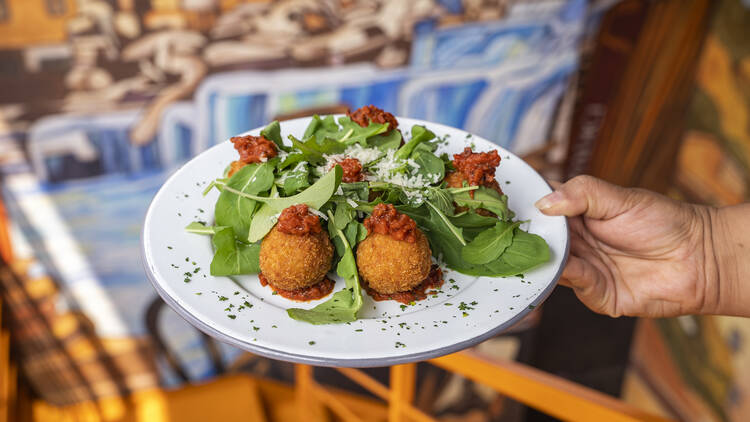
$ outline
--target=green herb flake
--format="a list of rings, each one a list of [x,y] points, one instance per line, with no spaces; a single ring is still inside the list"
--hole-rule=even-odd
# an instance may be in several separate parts
[[[233,320],[236,319],[236,315],[230,315],[232,314],[228,315],[227,316],[227,317]]]
[[[219,301],[224,301],[228,300],[228,298],[224,296],[219,296]]]
[[[464,302],[461,302],[458,307],[460,311],[461,310],[463,311],[467,310],[471,310],[475,309],[473,307],[468,305]],[[470,303],[475,306],[476,302],[475,302]]]
[[[311,345],[311,346],[316,344],[316,342],[314,341],[309,341],[308,344]]]

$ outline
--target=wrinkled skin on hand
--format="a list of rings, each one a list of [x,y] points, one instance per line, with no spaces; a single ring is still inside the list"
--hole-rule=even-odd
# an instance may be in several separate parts
[[[714,313],[717,309],[719,300],[718,275],[712,242],[712,209],[676,201],[646,190],[620,188],[589,176],[579,176],[562,185],[558,185],[556,192],[538,202],[537,206],[544,214],[569,216],[571,235],[571,254],[560,284],[571,286],[582,302],[596,312],[613,316],[627,315],[631,316],[662,317],[699,313]]]

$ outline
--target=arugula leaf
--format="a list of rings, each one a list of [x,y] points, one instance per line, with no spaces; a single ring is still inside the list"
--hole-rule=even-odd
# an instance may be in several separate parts
[[[478,214],[473,211],[467,211],[460,215],[449,217],[452,223],[453,223],[457,226],[462,228],[465,239],[469,241],[473,240],[477,235],[486,229],[495,226],[499,219],[495,217],[483,216]]]
[[[399,148],[402,140],[402,133],[398,130],[392,130],[389,132],[369,137],[367,140],[367,144],[371,147],[375,147],[384,152],[390,149],[394,149]]]
[[[456,226],[464,228],[483,228],[493,227],[498,221],[498,219],[494,217],[484,216],[478,214],[472,211],[449,218]]]
[[[424,179],[432,183],[436,183],[444,178],[445,174],[445,166],[442,160],[429,151],[419,151],[414,153],[411,157],[419,166],[417,173],[423,175]]]
[[[288,167],[294,165],[298,164],[299,162],[306,161],[306,155],[301,152],[293,152],[287,155],[283,161],[279,161],[277,165],[277,170],[283,170]]]
[[[447,232],[459,242],[463,246],[467,245],[463,237],[462,229],[453,225],[446,215],[437,207],[429,201],[427,201],[426,204],[429,208],[431,219],[433,221],[433,225],[441,225],[443,230],[447,230]]]
[[[522,274],[535,267],[549,260],[550,256],[549,247],[544,239],[538,235],[526,232],[518,228],[515,228],[512,244],[505,251],[499,260],[487,264],[487,267],[497,276],[509,276]]]
[[[337,134],[341,131],[333,116],[329,115],[322,119],[318,115],[314,115],[304,133],[303,138],[304,139],[314,136],[319,139],[323,139],[327,137],[337,139]]]
[[[220,178],[216,179],[210,183],[209,184],[204,190],[202,193],[203,196],[206,196],[214,187],[218,190],[220,191],[222,190],[221,183],[225,184],[228,182],[229,178],[225,177],[224,178]]]
[[[280,129],[280,125],[278,121],[274,121],[269,124],[261,131],[261,135],[267,139],[273,141],[276,145],[276,146],[285,151],[288,148],[283,145]]]
[[[337,204],[336,209],[334,215],[335,219],[328,224],[334,227],[338,230],[342,230],[353,220],[356,215],[356,213],[352,207],[347,202]]]
[[[479,265],[488,263],[495,260],[502,255],[511,244],[514,236],[514,231],[522,222],[509,223],[502,221],[498,221],[494,227],[483,231],[477,235],[475,239],[466,245],[461,251],[461,256],[463,260],[471,264]]]
[[[255,200],[244,197],[235,193],[236,192],[251,194],[257,194],[268,190],[273,183],[273,167],[266,163],[250,164],[243,167],[232,176],[224,186],[215,205],[215,218],[217,226],[229,226],[233,228],[238,239],[246,239],[257,203]],[[215,182],[218,186],[220,182]]]
[[[207,226],[201,222],[192,222],[186,226],[185,230],[190,233],[205,235],[213,235],[222,230],[228,227],[224,226]]]
[[[259,263],[260,243],[247,244],[237,241],[231,227],[227,227],[217,231],[212,240],[216,251],[213,259],[210,265],[210,274],[216,276],[223,276],[245,274],[257,274],[260,270]]]
[[[399,148],[399,150],[394,154],[394,158],[403,160],[409,158],[416,147],[420,143],[428,141],[434,138],[435,134],[422,126],[416,125],[412,127],[412,136],[408,143]]]
[[[453,216],[454,212],[453,198],[451,194],[448,190],[439,188],[429,188],[427,195],[428,200],[435,206],[444,214],[448,216]]]
[[[303,191],[295,195],[281,198],[277,196],[261,197],[250,195],[250,198],[264,203],[253,218],[250,226],[248,238],[249,242],[256,242],[260,240],[272,229],[276,222],[273,217],[284,209],[292,205],[301,204],[305,204],[316,209],[322,208],[329,200],[338,187],[340,183],[343,171],[341,167],[337,165],[330,171],[309,187]],[[242,196],[248,197],[247,194],[241,193]],[[225,190],[230,189],[225,186]]]
[[[327,301],[318,305],[311,309],[291,308],[287,310],[288,315],[293,319],[317,325],[322,324],[351,322],[357,320],[357,313],[361,309],[363,301],[355,259],[351,244],[341,230],[336,229],[337,236],[342,243],[345,251],[337,266],[337,274],[346,280],[346,288],[336,293]],[[329,211],[329,225],[336,225],[335,217],[333,213]]]
[[[289,196],[306,187],[310,186],[309,179],[309,169],[306,165],[298,163],[298,165],[294,168],[282,173],[276,183],[280,185],[285,196]]]
[[[340,183],[345,197],[357,200],[367,201],[369,197],[369,186],[368,182]]]
[[[453,195],[455,201],[457,205],[467,207],[473,210],[479,208],[483,208],[496,214],[501,220],[509,220],[515,216],[513,212],[509,210],[507,203],[508,199],[506,195],[500,195],[494,190],[480,185],[474,192],[473,199],[468,192],[457,193]]]
[[[348,146],[358,143],[364,147],[368,146],[368,139],[377,135],[385,133],[388,129],[388,123],[375,123],[371,121],[367,127],[361,127],[358,123],[351,121],[351,119],[347,117],[339,117],[339,123],[342,127],[339,137],[335,138],[338,141]]]
[[[342,152],[345,150],[346,146],[340,142],[329,138],[317,138],[315,135],[302,141],[290,135],[289,137],[294,147],[301,151],[303,160],[312,163],[321,164],[326,161],[323,155],[330,154],[337,154]],[[290,160],[288,156],[286,160]]]

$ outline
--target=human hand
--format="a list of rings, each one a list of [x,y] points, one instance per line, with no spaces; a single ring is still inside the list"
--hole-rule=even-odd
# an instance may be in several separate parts
[[[560,283],[573,288],[579,299],[595,312],[616,316],[626,315],[631,316],[663,317],[687,314],[720,312],[719,271],[714,251],[711,220],[714,209],[676,201],[646,190],[622,188],[589,176],[579,176],[557,187],[556,191],[539,200],[536,205],[544,214],[569,216],[571,236],[571,253]]]

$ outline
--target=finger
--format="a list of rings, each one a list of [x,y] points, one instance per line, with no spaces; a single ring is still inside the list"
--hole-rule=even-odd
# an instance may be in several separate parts
[[[583,215],[596,219],[606,219],[615,217],[632,206],[632,195],[639,191],[620,187],[590,176],[577,176],[558,187],[555,191],[540,199],[535,205],[542,212],[549,215],[559,215],[572,216]]]
[[[595,312],[606,313],[608,299],[608,295],[606,289],[606,284],[601,275],[593,266],[583,259],[571,255],[561,277],[566,280],[565,284],[573,289],[577,296],[584,304]]]

